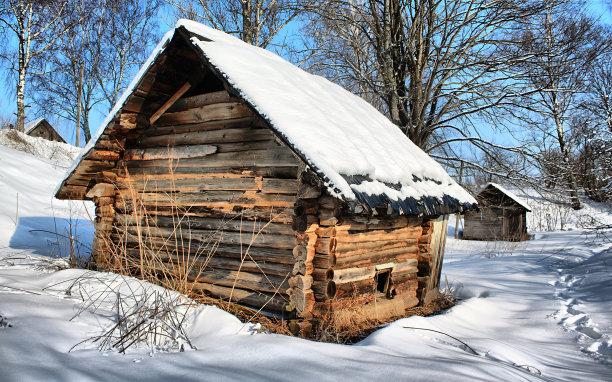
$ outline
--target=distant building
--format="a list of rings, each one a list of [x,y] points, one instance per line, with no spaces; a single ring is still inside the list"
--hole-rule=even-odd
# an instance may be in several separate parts
[[[34,137],[40,137],[51,141],[55,141],[63,143],[67,143],[66,142],[49,123],[45,118],[39,118],[39,119],[26,123],[24,127],[25,134]]]
[[[470,210],[465,213],[463,239],[474,240],[491,240],[520,241],[529,239],[526,226],[526,213],[531,211],[530,207],[519,199],[516,195],[497,184],[493,183],[489,183],[484,188],[476,197],[481,211]]]

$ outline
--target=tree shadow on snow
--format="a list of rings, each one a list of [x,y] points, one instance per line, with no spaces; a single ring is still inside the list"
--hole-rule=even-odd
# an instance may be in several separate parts
[[[32,253],[55,258],[60,257],[69,257],[72,247],[78,258],[85,259],[89,257],[95,229],[90,221],[86,219],[70,219],[56,218],[45,216],[38,217],[20,217],[16,229],[11,238],[9,244],[11,248],[30,250]]]

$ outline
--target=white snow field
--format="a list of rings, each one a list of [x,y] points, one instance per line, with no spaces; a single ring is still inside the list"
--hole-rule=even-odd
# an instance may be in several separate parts
[[[568,220],[567,227],[575,226],[573,230],[537,233],[533,241],[518,243],[461,241],[449,236],[442,278],[461,300],[455,307],[437,316],[405,318],[389,324],[355,345],[320,343],[280,335],[260,333],[257,325],[241,323],[237,318],[215,307],[203,306],[183,306],[179,310],[185,317],[186,337],[175,336],[152,350],[145,344],[131,346],[124,355],[115,349],[100,351],[92,338],[103,334],[116,324],[117,296],[138,296],[155,292],[176,300],[176,294],[130,278],[78,269],[57,270],[66,262],[56,257],[67,243],[48,231],[68,236],[71,231],[84,246],[91,242],[91,230],[82,204],[61,202],[52,198],[53,191],[69,164],[53,162],[0,145],[0,381],[235,381],[271,381],[298,380],[335,381],[349,378],[353,381],[475,381],[612,381],[612,232],[589,233]],[[600,209],[598,218],[611,221],[609,212]],[[540,204],[532,198],[526,201],[535,211]],[[16,193],[20,195],[18,213],[16,206]],[[582,215],[594,212],[588,205]]]

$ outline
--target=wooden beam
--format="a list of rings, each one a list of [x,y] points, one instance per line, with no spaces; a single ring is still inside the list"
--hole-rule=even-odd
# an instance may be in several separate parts
[[[178,90],[150,117],[150,125],[154,124],[161,115],[167,110],[186,92],[191,88],[191,83],[187,82]]]

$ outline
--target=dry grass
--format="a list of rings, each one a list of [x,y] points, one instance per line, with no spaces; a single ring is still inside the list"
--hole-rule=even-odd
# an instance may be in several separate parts
[[[388,323],[403,318],[414,316],[428,316],[438,314],[454,306],[457,300],[453,286],[452,286],[445,277],[445,287],[440,293],[439,297],[427,304],[406,309],[402,314],[389,317],[383,320],[374,319],[365,313],[362,302],[354,295],[352,301],[348,303],[342,310],[330,313],[321,320],[314,329],[311,338],[318,341],[346,344],[351,344],[361,341],[373,332],[379,329]]]
[[[389,317],[383,320],[374,319],[370,316],[365,314],[363,307],[356,299],[348,306],[339,311],[324,316],[313,329],[312,335],[308,338],[318,341],[345,344],[352,344],[361,341],[373,332],[379,329],[385,325],[396,320],[412,316],[428,316],[437,314],[455,305],[456,300],[453,295],[446,294],[444,290],[439,298],[423,306],[417,306],[405,310],[404,314]]]
[[[124,275],[133,276],[178,292],[198,303],[216,306],[238,317],[241,321],[260,323],[265,331],[291,335],[285,319],[267,316],[262,312],[233,303],[231,294],[229,299],[223,299],[208,295],[196,287],[196,282],[207,268],[216,251],[222,231],[216,231],[205,241],[193,241],[189,222],[190,208],[181,206],[176,199],[177,192],[174,186],[174,166],[170,159],[169,170],[173,190],[164,194],[169,202],[172,221],[171,234],[161,237],[159,231],[156,218],[157,206],[149,207],[142,202],[144,193],[157,190],[147,190],[146,185],[138,190],[128,174],[126,183],[128,188],[122,201],[131,210],[131,214],[114,226],[113,231],[102,236],[105,252],[96,259],[98,268]],[[251,236],[249,244],[244,246],[241,263],[232,287],[232,292],[236,285],[242,266],[246,260],[256,262],[248,253],[254,241],[273,220],[272,215],[270,221],[265,224],[256,232],[247,233]]]

